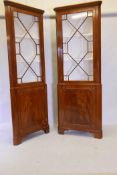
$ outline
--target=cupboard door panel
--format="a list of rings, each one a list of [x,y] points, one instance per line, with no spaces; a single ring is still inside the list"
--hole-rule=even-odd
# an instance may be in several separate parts
[[[66,119],[63,119],[64,124],[68,124],[67,123],[74,125],[75,124],[85,125],[90,126],[91,120],[95,115],[94,105],[92,104],[95,104],[95,94],[93,93],[94,91],[89,88],[85,89],[81,88],[83,89],[77,88],[76,90],[75,88],[69,89],[65,88],[62,93],[63,93],[64,112],[64,118]]]
[[[58,88],[58,93],[59,101],[58,99],[59,113],[59,128],[61,131],[61,128],[65,128],[65,130],[77,130],[93,132],[99,131],[101,127],[101,103],[101,86],[99,85],[80,85],[82,86],[76,85],[72,85],[74,86],[69,85],[63,86],[65,85],[59,85]]]
[[[18,121],[18,126],[17,130],[20,137],[22,137],[28,133],[28,134],[39,130],[46,130],[46,126],[48,125],[47,114],[47,104],[45,103],[46,93],[46,87],[42,87],[32,87],[32,90],[30,87],[22,88],[15,88],[11,90],[12,97],[13,101],[13,109],[14,107],[14,103],[15,101],[15,105],[14,120]]]

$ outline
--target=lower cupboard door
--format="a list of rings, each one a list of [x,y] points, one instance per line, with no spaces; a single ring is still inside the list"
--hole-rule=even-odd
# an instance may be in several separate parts
[[[14,139],[14,144],[19,144],[22,140],[27,134],[30,134],[36,131],[43,130],[46,132],[50,131],[49,130],[48,122],[47,109],[47,92],[46,85],[44,85],[40,87],[26,87],[22,88],[22,87],[11,89],[11,93],[12,111],[13,131]]]
[[[58,86],[58,100],[59,124],[59,130],[62,130],[59,132],[66,130],[73,130],[92,131],[100,130],[101,128],[101,87],[99,86],[90,86],[86,85],[78,86],[70,86],[65,85],[61,86]]]

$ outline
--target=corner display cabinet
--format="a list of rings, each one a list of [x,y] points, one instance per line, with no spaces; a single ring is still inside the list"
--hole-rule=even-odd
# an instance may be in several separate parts
[[[12,110],[13,132],[13,139],[15,145],[20,144],[23,138],[32,133],[40,130],[44,130],[45,134],[49,132],[48,120],[47,103],[47,87],[45,83],[45,71],[44,54],[43,31],[43,15],[44,11],[16,3],[9,1],[4,1],[6,13],[7,40],[8,44],[9,71],[10,77],[10,82],[11,102]]]
[[[58,113],[59,117],[58,126],[58,130],[60,134],[64,134],[64,130],[75,130],[84,131],[88,132],[93,133],[95,138],[102,138],[102,97],[101,74],[101,5],[102,1],[97,1],[93,2],[75,5],[60,7],[54,9],[56,13],[57,31],[57,45],[58,67]]]

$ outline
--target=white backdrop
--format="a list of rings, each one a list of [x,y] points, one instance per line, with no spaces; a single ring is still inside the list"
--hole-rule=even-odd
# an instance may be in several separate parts
[[[117,124],[117,76],[116,78],[117,72],[117,16],[117,0],[103,0],[102,9],[102,73],[103,95],[103,124]],[[57,87],[56,89],[57,79],[57,69],[56,46],[56,26],[55,19],[50,18],[44,18],[44,29],[45,51],[46,75],[46,80],[48,87],[48,104],[49,122],[52,126],[57,120],[57,100],[56,93]],[[9,123],[11,120],[10,100],[9,85],[8,61],[7,53],[6,36],[5,23],[5,19],[0,19],[0,123]],[[54,13],[53,8],[59,6],[71,4],[76,4],[80,2],[75,0],[69,0],[69,2],[66,0],[48,0],[39,1],[37,0],[17,0],[17,2],[23,3],[31,6],[45,10],[45,15],[53,15]],[[4,8],[2,0],[0,0],[0,15],[4,15]],[[86,0],[79,0],[82,2],[86,2]]]

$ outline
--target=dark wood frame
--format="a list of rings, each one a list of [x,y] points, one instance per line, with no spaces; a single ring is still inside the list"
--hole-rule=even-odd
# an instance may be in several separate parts
[[[73,5],[55,8],[56,15],[57,33],[57,50],[58,72],[58,129],[59,133],[63,134],[65,129],[66,130],[76,130],[87,131],[93,133],[96,138],[102,138],[102,95],[101,74],[101,5],[102,1],[94,1],[96,2],[92,2],[86,3]],[[62,21],[61,19],[62,15],[67,14],[75,13],[84,11],[88,11],[86,10],[92,10],[93,12],[93,42],[93,46],[94,52],[93,50],[94,57],[93,55],[94,62],[93,60],[94,74],[94,80],[92,81],[64,81],[63,74],[63,48],[62,43],[63,39],[62,32]],[[90,115],[90,123],[86,126],[84,120],[84,125],[79,123],[74,124],[66,123],[66,117],[68,116],[69,120],[73,120],[74,116],[70,117],[70,113],[72,113],[72,111],[73,105],[71,101],[71,110],[70,107],[66,115],[65,114],[67,106],[67,95],[65,94],[69,94],[70,98],[69,100],[71,100],[76,97],[77,95],[76,100],[81,97],[80,93],[79,93],[81,89],[88,98],[88,96],[89,90],[95,99],[93,107],[95,109],[91,117]],[[85,103],[85,107],[90,107],[90,109],[87,113],[91,113],[91,106],[87,106]],[[86,113],[85,108],[81,115],[87,115]],[[71,94],[72,94],[70,97],[69,91],[70,93],[72,89],[73,90]],[[80,105],[83,105],[81,101],[79,100]],[[79,113],[78,105],[76,109]],[[75,96],[73,96],[73,93],[75,93]],[[79,117],[76,113],[77,118]],[[91,97],[90,99],[89,101],[91,101]],[[88,101],[86,102],[89,103]]]
[[[45,69],[44,50],[43,29],[43,15],[44,11],[42,10],[31,7],[17,3],[16,3],[9,1],[4,1],[5,7],[6,22],[7,34],[8,55],[9,63],[9,68],[10,84],[11,100],[12,112],[13,132],[13,139],[14,145],[20,144],[23,138],[28,134],[32,133],[36,131],[43,130],[47,133],[49,132],[48,120],[47,93],[47,86],[45,82]],[[13,12],[15,11],[39,17],[39,21],[40,50],[41,67],[42,71],[42,81],[38,82],[25,83],[19,84],[17,82],[17,77],[16,56],[15,42],[14,25],[14,21]],[[37,122],[34,127],[34,123],[32,121],[32,126],[25,128],[26,127],[23,128],[20,117],[25,118],[32,120],[32,116],[30,116],[31,109],[28,109],[28,106],[30,102],[30,100],[35,110],[35,114]],[[22,108],[22,110],[20,109],[22,104],[22,103],[27,106],[26,110]],[[42,119],[42,123],[39,123],[38,118],[44,118]],[[21,94],[24,94],[24,98],[20,99]],[[43,104],[39,110],[38,107],[42,102]],[[29,96],[29,100],[28,101],[26,100],[27,96]],[[35,107],[36,102],[37,103],[39,104]]]

